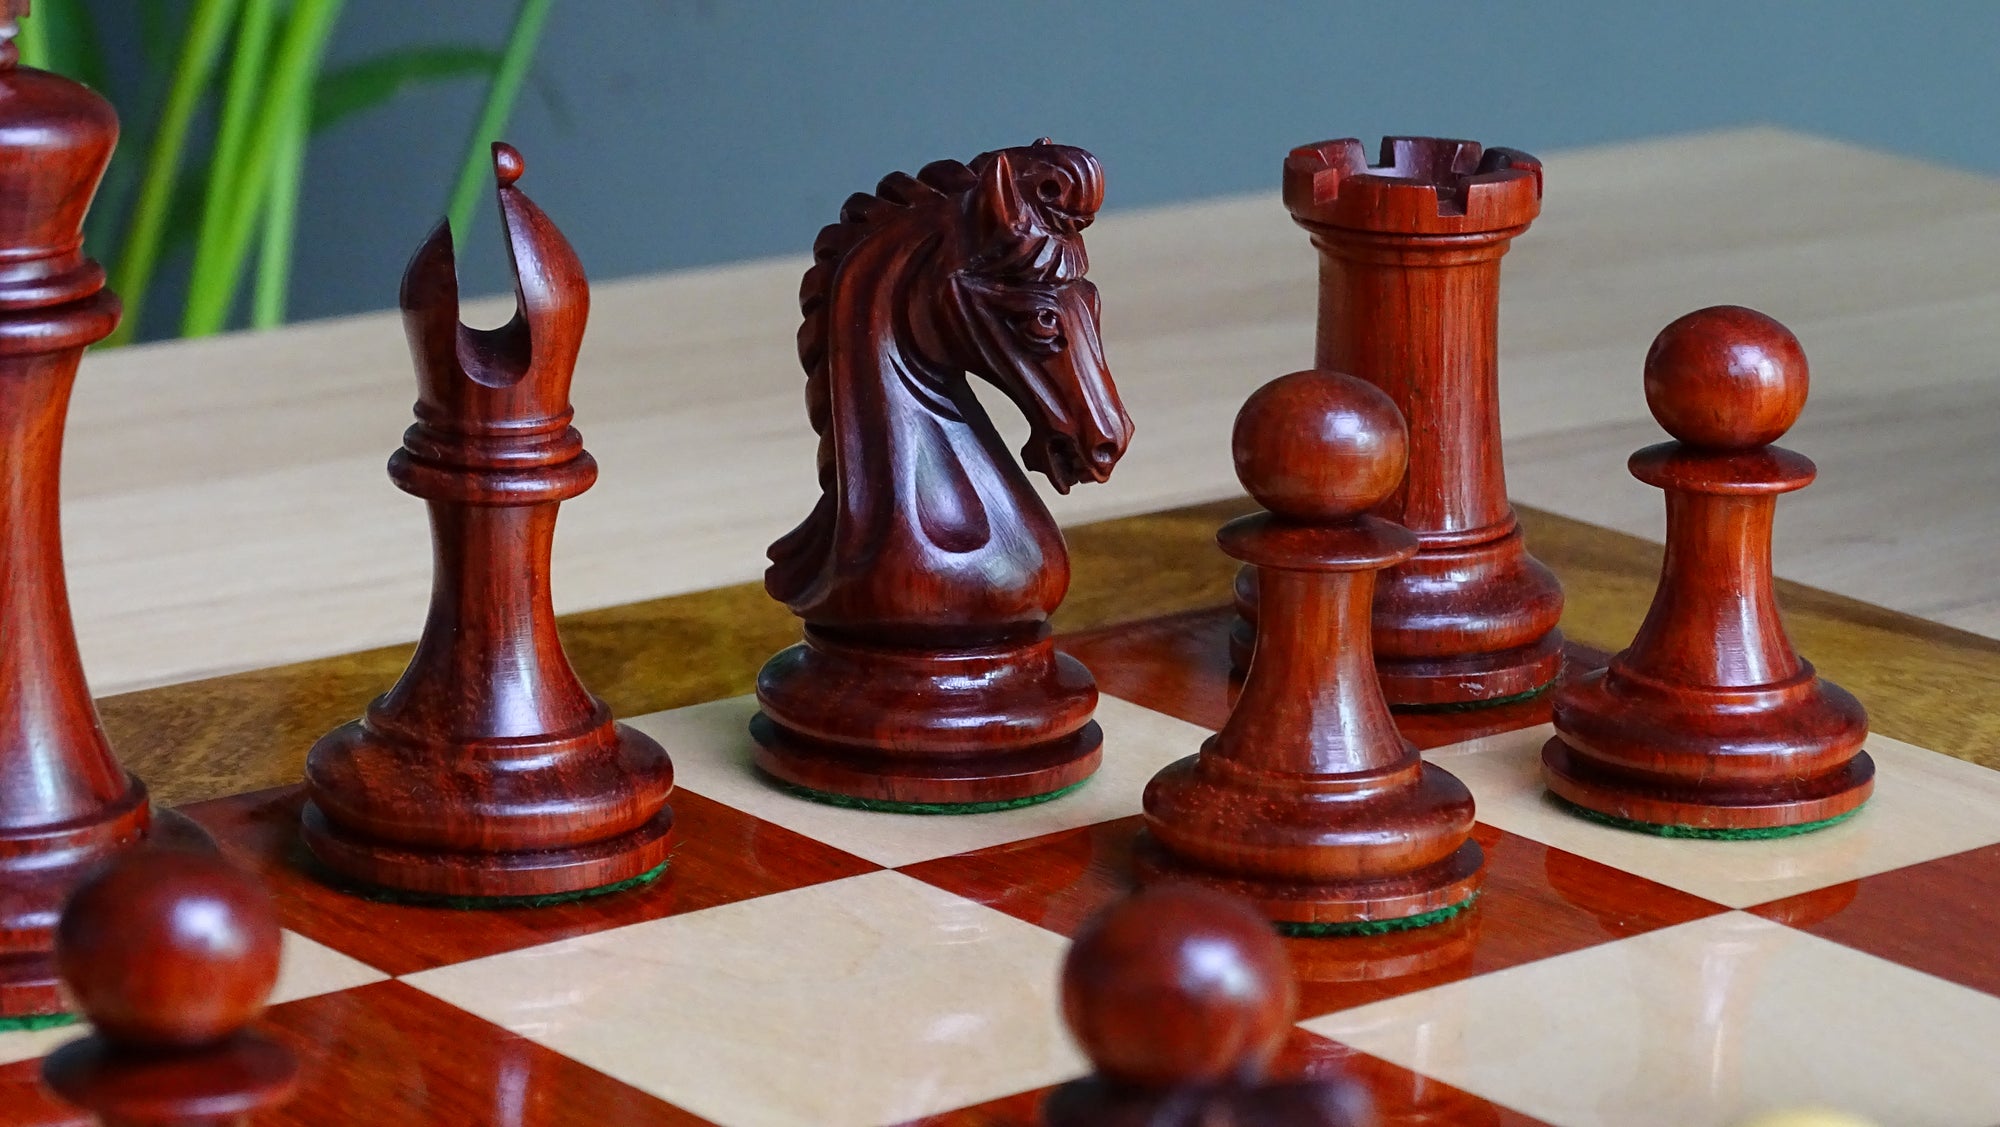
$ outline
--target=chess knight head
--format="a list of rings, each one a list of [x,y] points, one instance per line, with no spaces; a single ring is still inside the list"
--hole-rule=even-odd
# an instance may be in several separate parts
[[[1132,427],[1107,369],[1099,334],[1100,299],[1089,281],[1082,234],[1103,200],[1103,171],[1089,152],[1044,141],[886,176],[872,193],[853,194],[814,242],[814,264],[802,280],[799,343],[810,420],[819,437],[819,502],[804,522],[772,546],[767,588],[810,622],[1033,624],[1058,603],[1067,584],[1067,560],[1057,526],[1022,469],[1038,470],[1062,493],[1081,481],[1105,481],[1130,442]],[[1017,465],[971,388],[970,375],[990,381],[1023,413],[1031,432]]]
[[[1105,481],[1128,444],[1132,428],[1113,387],[1098,335],[1101,307],[1096,287],[1084,278],[1088,263],[1082,236],[1103,200],[1103,171],[1091,153],[1043,139],[1032,146],[994,151],[974,159],[968,171],[977,180],[961,197],[965,220],[960,232],[965,264],[951,275],[945,298],[945,330],[962,338],[961,363],[1003,390],[1029,420],[1032,435],[1021,456],[1029,468],[1042,471],[1060,493],[1081,480]]]

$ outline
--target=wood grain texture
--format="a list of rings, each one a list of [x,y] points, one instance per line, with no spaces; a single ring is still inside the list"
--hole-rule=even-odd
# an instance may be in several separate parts
[[[760,769],[785,783],[860,800],[929,804],[1005,802],[1055,793],[1087,779],[1099,762],[1103,735],[1091,718],[1098,697],[1087,670],[1054,650],[1047,621],[1070,586],[1069,564],[1061,532],[970,388],[973,375],[990,382],[1027,418],[1030,433],[1021,460],[1063,494],[1078,482],[1105,482],[1129,443],[1133,428],[1117,396],[1099,339],[1100,298],[1087,278],[1083,234],[1104,200],[1103,171],[1090,153],[1044,141],[885,177],[874,194],[856,193],[814,243],[815,262],[801,285],[800,350],[809,420],[820,441],[817,478],[821,494],[802,523],[771,545],[765,587],[805,622],[805,639],[772,657],[756,681],[760,712],[751,723]]]
[[[1471,899],[1480,880],[1481,851],[1470,839],[1473,798],[1460,781],[1422,758],[1395,728],[1371,647],[1371,603],[1378,575],[1419,555],[1421,542],[1408,529],[1369,514],[1401,485],[1410,441],[1395,403],[1385,392],[1353,375],[1310,369],[1277,378],[1251,395],[1237,415],[1232,444],[1241,483],[1267,511],[1232,520],[1217,536],[1225,552],[1257,570],[1259,635],[1241,690],[1224,725],[1198,752],[1159,771],[1144,795],[1148,837],[1138,856],[1142,883],[1188,881],[1246,897],[1273,920],[1316,925],[1399,919],[1453,906]]]
[[[1368,1091],[1332,1071],[1301,1079],[1270,1074],[1271,1063],[1288,1041],[1295,1015],[1297,989],[1283,943],[1250,903],[1193,886],[1170,885],[1137,893],[1115,902],[1078,931],[1063,964],[1062,1001],[1065,1022],[1095,1071],[1050,1093],[1042,1111],[1048,1127],[1191,1127],[1235,1123],[1277,1127],[1376,1127]]]
[[[269,897],[251,878],[211,852],[143,847],[127,850],[80,886],[62,913],[57,954],[63,980],[94,1031],[47,1056],[42,1072],[45,1085],[71,1103],[93,1111],[107,1127],[238,1127],[288,1099],[296,1086],[299,1064],[292,1051],[248,1029],[264,1009],[278,978],[281,931]]]
[[[108,732],[133,772],[148,780],[162,804],[178,804],[290,783],[298,778],[306,749],[317,734],[355,714],[409,662],[411,647],[399,646],[105,697],[98,703]],[[1790,635],[1821,671],[1867,703],[1874,731],[2000,769],[2000,718],[1984,702],[2000,698],[2000,642],[1780,579],[1774,586]],[[797,635],[797,622],[755,583],[564,616],[558,621],[574,665],[619,715],[634,715],[748,692],[765,657]],[[1217,526],[1256,507],[1240,499],[1068,529],[1077,588],[1056,621],[1069,632],[1150,616],[1187,612],[1174,641],[1198,668],[1203,659],[1226,668],[1227,592],[1237,565],[1214,545]],[[1516,509],[1523,528],[1565,584],[1564,635],[1594,664],[1631,641],[1650,602],[1660,571],[1659,544],[1523,506]],[[1134,699],[1213,728],[1227,718],[1225,693],[1176,665],[1188,706]],[[1467,737],[1447,716],[1429,728],[1415,714],[1399,717],[1406,736],[1424,747]],[[1076,648],[1088,665],[1099,666],[1109,641]],[[1503,728],[1520,726],[1512,713],[1495,721]],[[1107,682],[1106,691],[1127,695],[1128,686]]]
[[[1624,820],[1703,829],[1755,829],[1817,822],[1851,813],[1873,792],[1874,764],[1860,746],[1867,731],[1867,713],[1851,694],[1817,675],[1787,637],[1772,588],[1771,538],[1779,497],[1810,485],[1817,469],[1807,457],[1771,444],[1794,424],[1806,403],[1809,368],[1801,344],[1783,325],[1753,310],[1721,305],[1686,314],[1663,329],[1646,358],[1643,381],[1653,414],[1675,440],[1643,448],[1629,459],[1632,475],[1666,492],[1667,540],[1659,585],[1637,636],[1607,667],[1563,682],[1552,705],[1556,735],[1542,752],[1550,790],[1578,806]]]
[[[57,910],[83,875],[147,833],[151,819],[146,790],[117,761],[95,714],[74,632],[65,579],[58,487],[71,391],[85,347],[108,336],[118,322],[121,302],[104,287],[105,271],[80,251],[82,221],[117,140],[118,120],[110,104],[77,82],[19,65],[12,39],[0,43],[0,321],[0,1017],[53,1012],[60,1008],[50,951]]]
[[[304,770],[310,797],[302,816],[306,843],[323,865],[352,882],[438,896],[536,896],[579,891],[623,882],[657,869],[671,848],[673,767],[658,743],[621,723],[578,679],[563,650],[551,602],[550,565],[558,506],[588,490],[598,471],[571,422],[570,385],[589,310],[588,281],[567,239],[515,183],[524,170],[520,153],[496,141],[492,159],[517,282],[518,307],[512,321],[492,331],[462,325],[451,232],[442,222],[416,253],[405,274],[401,301],[419,388],[415,421],[388,465],[394,482],[429,504],[435,553],[433,596],[422,637],[403,676],[356,719],[316,742]]]
[[[1394,705],[1456,705],[1515,697],[1550,684],[1560,668],[1561,590],[1553,575],[1526,551],[1509,503],[1502,458],[1499,405],[1499,320],[1502,256],[1540,213],[1543,191],[1542,162],[1521,151],[1437,138],[1394,137],[1383,140],[1379,160],[1372,164],[1358,139],[1330,141],[1294,149],[1284,162],[1283,201],[1319,253],[1318,321],[1313,363],[1367,380],[1384,390],[1407,419],[1411,438],[1408,476],[1376,511],[1416,532],[1421,550],[1378,580],[1374,608],[1375,658],[1386,698]],[[1245,663],[1257,619],[1258,592],[1245,586],[1237,593],[1246,628],[1238,644],[1238,664]]]
[[[1795,328],[1815,358],[1814,408],[1793,438],[1821,461],[1823,483],[1789,513],[1776,550],[1778,575],[2000,635],[2000,584],[1979,561],[1994,549],[1990,528],[1944,498],[2000,489],[1990,449],[2000,438],[2000,386],[1990,366],[2000,337],[2000,182],[1790,133],[1748,129],[1542,155],[1552,190],[1532,231],[1509,252],[1501,308],[1501,415],[1514,500],[1659,538],[1658,498],[1616,468],[1653,430],[1631,371],[1666,318],[1723,299],[1763,308]],[[379,435],[408,409],[407,366],[394,313],[93,353],[78,384],[63,486],[72,596],[87,670],[102,693],[409,642],[428,598],[424,516],[381,479]],[[765,546],[814,503],[813,438],[797,419],[799,380],[793,342],[802,256],[597,285],[579,373],[593,390],[578,419],[605,471],[598,487],[564,509],[555,597],[564,614],[755,580]],[[1059,514],[1078,524],[1233,495],[1225,420],[1259,382],[1305,363],[1315,328],[1314,256],[1278,200],[1276,157],[1267,194],[1105,215],[1090,229],[1091,276],[1105,292],[1105,347],[1140,433],[1113,480],[1066,498]],[[468,303],[473,324],[505,321],[510,300]],[[995,412],[1013,447],[1026,427]],[[825,207],[837,207],[842,185],[825,185]]]

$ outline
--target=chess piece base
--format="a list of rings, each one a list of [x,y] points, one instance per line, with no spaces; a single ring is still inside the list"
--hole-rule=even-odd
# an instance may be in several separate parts
[[[308,801],[301,819],[306,846],[334,875],[358,884],[428,897],[511,898],[585,892],[644,876],[665,862],[672,844],[673,814],[667,803],[674,775],[666,754],[650,737],[610,718],[600,706],[598,721],[587,733],[522,741],[483,740],[470,750],[398,742],[364,719],[344,725],[315,744],[307,762]],[[473,816],[446,818],[441,811],[473,811]]]
[[[299,1068],[293,1053],[274,1042],[253,1033],[242,1033],[220,1044],[170,1052],[118,1048],[93,1035],[61,1047],[45,1061],[43,1077],[51,1089],[68,1101],[102,1116],[107,1123],[156,1124],[179,1123],[229,1124],[288,1099],[297,1084]]]
[[[1561,587],[1551,571],[1527,553],[1522,532],[1510,522],[1505,535],[1474,544],[1442,546],[1420,532],[1424,545],[1417,555],[1379,578],[1373,609],[1373,638],[1377,668],[1388,703],[1399,708],[1499,703],[1552,685],[1560,671],[1562,640],[1557,627],[1563,603]]]
[[[153,811],[148,827],[146,791],[135,782],[128,803],[116,809],[114,816],[82,830],[53,831],[35,836],[38,852],[9,858],[5,851],[23,838],[0,834],[0,1017],[22,1017],[63,1013],[69,1008],[54,967],[53,944],[56,922],[70,892],[112,853],[145,840],[156,846],[214,851],[214,842],[198,825],[175,811]],[[41,850],[50,836],[66,838],[62,848],[73,855],[52,865]],[[9,860],[31,861],[35,867],[10,872]]]
[[[1141,883],[1183,879],[1251,899],[1274,921],[1307,924],[1341,924],[1403,919],[1451,907],[1469,900],[1481,882],[1482,851],[1468,836],[1473,818],[1473,800],[1462,783],[1446,771],[1414,758],[1407,766],[1310,782],[1244,769],[1216,754],[1217,737],[1200,754],[1174,763],[1155,776],[1145,793],[1146,830],[1138,852]]]
[[[1281,923],[1324,925],[1376,923],[1407,919],[1465,904],[1476,894],[1483,880],[1483,852],[1476,841],[1467,840],[1445,859],[1411,873],[1368,881],[1311,881],[1257,878],[1224,873],[1192,864],[1167,851],[1150,833],[1142,833],[1135,852],[1136,873],[1142,886],[1168,882],[1188,882],[1248,899],[1269,919]]]
[[[1849,693],[1819,678],[1806,662],[1792,678],[1774,684],[1735,689],[1697,689],[1660,683],[1623,667],[1622,659],[1608,670],[1594,671],[1564,684],[1554,705],[1557,735],[1544,746],[1542,760],[1548,789],[1577,806],[1624,821],[1699,829],[1758,829],[1819,822],[1853,812],[1873,793],[1874,764],[1861,746],[1867,732],[1865,712]]]
[[[778,654],[762,669],[757,690],[762,710],[751,722],[758,767],[779,781],[811,790],[868,802],[950,806],[1026,800],[1064,790],[1092,776],[1101,759],[1102,731],[1091,719],[1098,698],[1095,683],[1081,663],[1056,651],[1045,624],[1024,642],[952,650],[884,647],[859,643],[808,628],[805,641]]]

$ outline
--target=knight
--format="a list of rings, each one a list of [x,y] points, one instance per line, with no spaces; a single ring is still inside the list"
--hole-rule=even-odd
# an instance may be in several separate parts
[[[773,657],[760,673],[752,731],[762,771],[812,798],[872,808],[971,813],[1065,794],[1091,776],[1101,755],[1094,680],[1081,664],[1054,649],[1048,619],[1068,589],[1069,567],[1061,532],[975,395],[969,374],[992,383],[1025,415],[1030,433],[1020,459],[1062,494],[1081,481],[1105,481],[1133,432],[1102,355],[1098,292],[1088,280],[1083,233],[1103,200],[1102,168],[1090,153],[1046,140],[885,177],[874,194],[854,194],[818,237],[802,286],[800,343],[809,418],[818,438],[819,501],[803,522],[771,546],[765,587],[804,621],[804,640]]]

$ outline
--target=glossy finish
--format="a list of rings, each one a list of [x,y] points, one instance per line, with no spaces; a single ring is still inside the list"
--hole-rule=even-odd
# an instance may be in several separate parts
[[[1559,734],[1543,752],[1550,789],[1569,801],[1607,815],[1646,823],[1730,829],[1806,824],[1846,814],[1868,800],[1875,764],[1862,749],[1867,716],[1854,696],[1821,678],[1796,652],[1781,623],[1772,583],[1771,539],[1777,496],[1809,485],[1817,471],[1807,457],[1767,444],[1790,427],[1806,403],[1807,362],[1796,338],[1779,323],[1751,310],[1724,305],[1687,314],[1662,331],[1645,360],[1648,405],[1676,441],[1641,449],[1629,462],[1634,476],[1667,492],[1667,545],[1658,591],[1633,643],[1604,672],[1567,683],[1554,701],[1553,719]]]
[[[422,639],[402,678],[358,719],[326,735],[311,750],[305,772],[311,798],[302,815],[306,841],[320,862],[346,881],[432,895],[487,897],[540,895],[590,889],[639,876],[663,864],[670,848],[672,768],[666,753],[645,736],[615,722],[609,707],[585,690],[563,651],[550,599],[550,559],[558,505],[592,485],[597,469],[571,422],[569,389],[589,307],[588,283],[572,249],[548,217],[514,185],[524,164],[512,147],[493,145],[499,202],[516,276],[517,315],[500,329],[475,331],[461,324],[451,232],[442,223],[414,256],[405,274],[401,301],[420,388],[416,421],[388,466],[396,485],[430,503],[435,558],[433,596]]]
[[[344,896],[315,882],[295,839],[299,790],[219,800],[190,811],[271,888],[286,927],[368,962],[315,969],[320,995],[275,1006],[257,1028],[301,1056],[301,1095],[271,1120],[303,1127],[729,1123],[659,1096],[669,1073],[713,1051],[758,1087],[833,1102],[850,1090],[910,1122],[946,1127],[1030,1127],[1053,1088],[1085,1070],[1063,1035],[1054,989],[1065,936],[1134,886],[1138,782],[1193,747],[1228,714],[1227,608],[1213,603],[1232,566],[1212,545],[1215,521],[1242,505],[1148,516],[1075,531],[1079,575],[1095,577],[1065,609],[1086,632],[1062,638],[1104,684],[1105,770],[1070,800],[1006,814],[944,819],[842,811],[754,785],[742,698],[757,663],[730,624],[756,635],[788,624],[753,587],[579,615],[563,623],[580,668],[626,711],[709,702],[633,720],[675,752],[684,842],[662,880],[636,891],[538,910],[459,912]],[[1269,1069],[1281,1077],[1336,1070],[1366,1082],[1386,1124],[1581,1127],[1611,1114],[1509,1104],[1575,1069],[1561,1053],[1465,1048],[1485,1009],[1450,991],[1497,989],[1533,973],[1551,985],[1506,1001],[1515,1024],[1559,1019],[1624,1050],[1574,1090],[1623,1115],[1634,1099],[1655,1100],[1689,1123],[1734,1124],[1775,1101],[1804,1102],[1761,1057],[1776,1035],[1819,1046],[1826,1035],[1881,1050],[1858,1064],[1841,1041],[1833,1093],[1853,1077],[1877,1096],[1936,1093],[1954,1105],[1852,1105],[1882,1123],[1989,1124],[1975,1086],[1988,1080],[1982,998],[2000,998],[2000,965],[1979,942],[2000,835],[2000,775],[1889,740],[1875,743],[1881,793],[1849,824],[1778,843],[1685,842],[1617,831],[1562,814],[1542,798],[1538,751],[1547,734],[1548,696],[1495,709],[1395,714],[1396,725],[1474,791],[1488,876],[1474,908],[1442,925],[1384,937],[1286,940],[1305,1020],[1363,1015],[1336,1039],[1295,1030]],[[1797,637],[1911,737],[1986,755],[1989,715],[1966,701],[2000,662],[1978,639],[1793,585],[1778,585]],[[163,784],[185,792],[241,762],[251,778],[297,759],[285,734],[407,655],[386,652],[112,699],[106,711],[161,763],[199,766]],[[1629,639],[1654,588],[1659,546],[1526,511],[1535,543],[1564,569],[1573,637]],[[1742,928],[1685,931],[1733,908],[1882,957],[1836,962],[1844,979],[1811,981],[1841,1004],[1801,1010],[1790,956],[1746,958]],[[0,1109],[4,1127],[86,1127],[34,1093],[35,1054],[75,1030],[1,1036]],[[472,961],[500,953],[517,973],[466,1002],[517,1024],[518,1035],[379,971],[475,974]],[[1014,1050],[1041,1047],[1069,1062],[1038,1081],[1017,1070],[1022,1054],[985,1076],[966,1063],[997,1029]],[[624,952],[595,971],[557,979],[575,947]],[[1658,989],[1601,976],[1603,967],[1660,968]],[[1662,942],[1672,964],[1623,961],[1633,940]],[[1570,666],[1585,672],[1606,655],[1571,645]],[[1895,1029],[1922,1053],[1879,1045],[1878,1029]],[[1909,992],[1896,962],[1936,976]],[[568,1053],[629,1063],[613,1076]],[[882,877],[904,878],[961,900],[933,898]],[[1152,605],[1172,614],[1116,626]],[[1000,964],[1014,990],[988,990]],[[698,998],[693,984],[735,967]],[[184,760],[150,746],[171,735]],[[659,962],[700,957],[700,973]],[[339,957],[308,945],[316,965]]]
[[[1320,253],[1319,315],[1314,364],[1365,378],[1387,392],[1407,419],[1411,435],[1408,480],[1376,513],[1414,531],[1421,553],[1383,577],[1374,600],[1374,646],[1386,698],[1394,705],[1463,704],[1519,695],[1551,683],[1559,668],[1562,594],[1553,574],[1527,554],[1507,497],[1499,431],[1497,357],[1500,258],[1540,212],[1542,164],[1526,153],[1453,139],[1385,138],[1379,163],[1371,166],[1359,140],[1329,141],[1292,150],[1284,164],[1284,203]],[[1236,637],[1238,663],[1245,661],[1257,613],[1257,592],[1245,581],[1238,591],[1247,626]]]
[[[144,836],[150,823],[146,791],[115,759],[93,708],[77,648],[64,576],[58,483],[69,394],[85,347],[107,336],[117,324],[121,303],[103,287],[104,270],[80,251],[80,227],[116,141],[118,121],[109,103],[75,82],[18,64],[12,39],[0,44],[0,1017],[55,1012],[61,1008],[49,952],[58,909],[67,893],[93,866]]]
[[[1236,1122],[1274,1127],[1372,1127],[1376,1122],[1366,1089],[1333,1075],[1301,1081],[1268,1077],[1268,1068],[1290,1037],[1298,992],[1283,945],[1258,912],[1247,902],[1193,886],[1169,886],[1141,892],[1118,901],[1080,929],[1063,964],[1062,1008],[1072,1036],[1091,1060],[1094,1074],[1065,1085],[1050,1096],[1043,1115],[1049,1127],[1187,1127]]]
[[[1189,880],[1247,897],[1275,921],[1339,923],[1405,918],[1463,903],[1478,887],[1482,854],[1471,838],[1473,799],[1454,777],[1425,763],[1396,730],[1371,661],[1369,611],[1376,572],[1412,557],[1418,545],[1408,530],[1365,514],[1401,482],[1405,444],[1400,416],[1387,395],[1361,380],[1336,373],[1307,370],[1279,378],[1253,394],[1237,417],[1233,447],[1242,484],[1272,512],[1233,520],[1219,535],[1225,552],[1258,568],[1262,628],[1242,690],[1221,730],[1197,755],[1168,766],[1146,787],[1145,806],[1150,839],[1138,853],[1143,881]]]
[[[58,1050],[45,1061],[43,1079],[61,1098],[97,1114],[107,1127],[230,1127],[287,1099],[296,1080],[297,1062],[289,1050],[245,1030],[262,1012],[278,978],[281,933],[268,899],[252,880],[210,852],[142,848],[130,850],[80,887],[62,913],[56,952],[63,979],[96,1032]]]
[[[1029,420],[1026,467],[1042,471],[1058,491],[1108,477],[1132,435],[1098,343],[1098,294],[1087,280],[1083,235],[1103,199],[1102,170],[1086,151],[1044,141],[885,177],[874,195],[855,194],[815,242],[815,263],[801,285],[800,359],[807,373],[807,413],[819,438],[819,503],[798,527],[771,546],[766,589],[806,622],[806,641],[776,655],[759,675],[758,765],[785,782],[859,798],[918,803],[970,803],[1030,797],[1079,783],[1097,767],[1102,733],[1090,720],[1097,693],[1087,671],[1052,648],[1047,622],[1069,587],[1069,565],[1061,533],[975,398],[966,376],[976,375],[997,385]]]

